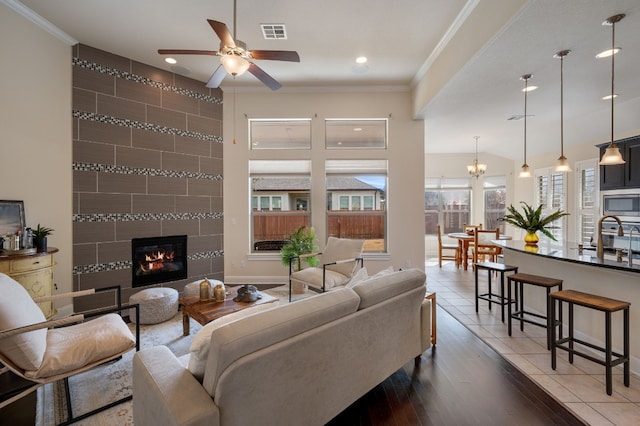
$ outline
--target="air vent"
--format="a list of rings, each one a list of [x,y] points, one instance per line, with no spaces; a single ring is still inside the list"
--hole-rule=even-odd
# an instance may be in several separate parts
[[[261,28],[263,33],[264,38],[272,40],[277,39],[287,39],[286,29],[284,24],[261,24]]]

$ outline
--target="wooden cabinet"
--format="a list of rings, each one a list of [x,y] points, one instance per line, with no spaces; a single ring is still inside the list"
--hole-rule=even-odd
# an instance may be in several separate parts
[[[630,138],[624,139],[616,142],[626,163],[620,165],[600,166],[600,190],[630,188],[640,188],[640,136],[635,136]],[[600,159],[609,144],[598,145],[600,152]]]
[[[55,262],[53,257],[54,253],[58,252],[58,249],[51,247],[47,252],[28,255],[18,255],[0,256],[0,271],[22,284],[32,297],[36,297],[49,296],[54,294],[54,274]],[[56,312],[53,302],[46,302],[38,304],[47,318],[54,316]]]

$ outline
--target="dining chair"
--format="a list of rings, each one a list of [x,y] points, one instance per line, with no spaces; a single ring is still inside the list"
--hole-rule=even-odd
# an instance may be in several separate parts
[[[441,226],[438,223],[437,227],[438,245],[438,257],[439,267],[442,267],[442,260],[454,260],[457,268],[460,264],[460,260],[459,243],[443,243],[442,240]],[[453,254],[446,254],[445,251],[449,252],[453,250]]]
[[[491,240],[498,240],[500,236],[500,231],[498,227],[494,230],[487,230],[477,229],[474,233],[474,238],[472,252],[473,250],[473,263],[476,264],[481,256],[484,261],[486,255],[490,261],[494,262],[497,260],[497,256],[501,253],[501,248],[492,243]]]

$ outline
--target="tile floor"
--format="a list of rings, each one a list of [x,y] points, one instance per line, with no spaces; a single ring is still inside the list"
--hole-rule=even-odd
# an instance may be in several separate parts
[[[492,311],[488,311],[487,302],[481,301],[478,314],[475,310],[474,272],[470,268],[466,271],[456,268],[453,262],[443,262],[443,268],[438,268],[437,259],[426,261],[427,289],[436,292],[438,305],[445,309],[513,364],[519,368],[558,400],[565,404],[572,412],[590,425],[640,425],[640,376],[631,374],[629,389],[623,385],[621,365],[614,370],[613,393],[611,397],[606,394],[604,367],[580,357],[574,357],[574,364],[569,364],[566,351],[558,351],[556,371],[552,370],[550,353],[546,348],[546,331],[542,328],[526,324],[523,332],[514,324],[511,338],[507,332],[507,324],[501,322],[499,305],[493,305]],[[484,271],[480,276],[480,291],[486,292],[486,275]]]

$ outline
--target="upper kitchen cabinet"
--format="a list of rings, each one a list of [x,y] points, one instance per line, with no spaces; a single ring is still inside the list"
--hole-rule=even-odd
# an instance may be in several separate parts
[[[640,188],[640,135],[617,141],[616,143],[620,149],[626,164],[608,166],[600,166],[600,190],[628,188]],[[598,145],[601,158],[608,144]]]

